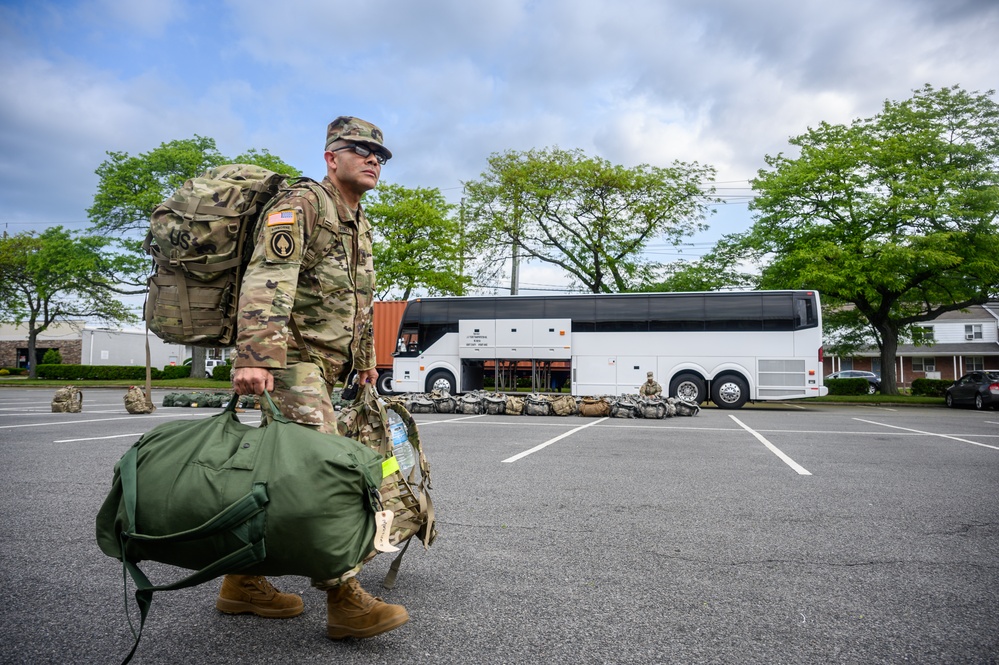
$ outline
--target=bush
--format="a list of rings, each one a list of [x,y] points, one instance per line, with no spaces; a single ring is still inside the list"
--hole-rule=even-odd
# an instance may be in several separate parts
[[[944,397],[946,389],[953,384],[954,381],[933,379],[920,378],[913,381],[911,387],[911,394],[915,396],[940,397]]]
[[[211,378],[214,380],[229,382],[231,379],[231,375],[232,365],[228,362],[224,364],[215,366],[212,371]]]
[[[63,360],[60,351],[57,349],[50,349],[45,352],[42,360],[42,364],[62,364]]]
[[[190,378],[191,369],[191,365],[181,365],[179,366],[166,366],[159,372],[160,376],[154,378],[169,379]],[[154,375],[158,371],[154,369]]]
[[[0,368],[0,372],[4,375],[18,376],[27,374],[28,370],[24,368],[9,367]]]
[[[843,379],[831,379],[824,381],[824,385],[829,388],[829,395],[864,395],[868,394],[869,386],[867,379],[861,378],[845,378]]]
[[[40,379],[73,381],[80,380],[113,380],[144,381],[146,374],[145,366],[82,365],[40,364],[36,369],[36,376]],[[190,366],[168,366],[162,370],[155,368],[151,368],[151,378],[155,380],[166,379],[187,378],[190,374]]]

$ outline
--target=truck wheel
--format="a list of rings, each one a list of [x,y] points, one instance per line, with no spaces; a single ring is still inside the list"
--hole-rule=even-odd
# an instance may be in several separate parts
[[[445,391],[452,395],[456,394],[456,382],[452,373],[447,370],[436,370],[429,375],[426,384],[426,392],[431,392],[435,390]]]
[[[745,381],[740,377],[735,375],[729,374],[713,380],[712,385],[712,400],[718,408],[727,409],[739,409],[748,401],[749,393],[748,387]]]
[[[698,375],[690,373],[681,373],[672,379],[670,384],[669,395],[680,399],[698,404],[702,403],[706,398],[706,390],[704,382]]]
[[[394,394],[392,380],[393,374],[392,370],[386,370],[381,372],[380,372],[376,381],[376,388],[378,393],[382,395],[389,395]]]

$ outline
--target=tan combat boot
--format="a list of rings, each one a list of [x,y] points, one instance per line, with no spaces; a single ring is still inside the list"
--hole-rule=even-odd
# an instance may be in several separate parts
[[[304,605],[300,596],[288,593],[281,593],[262,576],[226,575],[223,582],[215,607],[223,613],[232,614],[252,613],[265,618],[289,618],[303,613]]]
[[[379,598],[373,597],[362,588],[354,577],[346,582],[327,591],[328,638],[341,639],[348,637],[362,638],[371,637],[396,628],[407,622],[410,616],[403,606],[386,603]]]

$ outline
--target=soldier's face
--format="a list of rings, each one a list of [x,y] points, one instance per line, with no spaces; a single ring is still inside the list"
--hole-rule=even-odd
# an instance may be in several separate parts
[[[341,150],[326,153],[327,162],[330,167],[331,174],[343,187],[351,190],[359,195],[376,187],[380,178],[381,165],[374,153],[362,157],[352,150]]]

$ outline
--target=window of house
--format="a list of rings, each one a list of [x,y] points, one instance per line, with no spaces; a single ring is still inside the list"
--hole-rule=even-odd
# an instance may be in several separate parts
[[[984,356],[967,356],[964,358],[965,370],[966,372],[979,371],[984,371],[985,367],[984,360]]]
[[[915,372],[930,372],[935,371],[935,358],[931,357],[912,357],[912,370]]]
[[[840,364],[840,371],[853,370],[853,358],[842,358]]]
[[[968,324],[964,326],[965,340],[970,341],[979,340],[983,339],[983,329],[981,324]]]
[[[934,341],[934,330],[932,326],[914,326],[913,330],[914,334],[914,340],[916,344]]]

